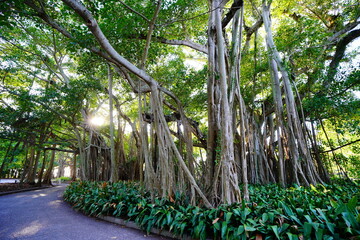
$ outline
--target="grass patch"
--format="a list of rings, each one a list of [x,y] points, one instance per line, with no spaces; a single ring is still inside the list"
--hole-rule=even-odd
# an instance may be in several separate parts
[[[71,177],[66,177],[62,176],[62,177],[52,179],[53,182],[60,182],[58,181],[65,182],[70,182],[71,181]]]

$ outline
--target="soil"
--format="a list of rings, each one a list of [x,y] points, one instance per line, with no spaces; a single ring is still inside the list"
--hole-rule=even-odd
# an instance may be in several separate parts
[[[19,190],[31,188],[33,188],[37,187],[36,185],[24,183],[23,184],[15,183],[1,183],[0,186],[0,192],[7,192]]]

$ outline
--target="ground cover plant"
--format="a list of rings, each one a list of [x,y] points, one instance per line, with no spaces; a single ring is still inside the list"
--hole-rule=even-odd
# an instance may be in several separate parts
[[[150,195],[138,183],[120,182],[115,183],[103,182],[74,182],[68,186],[63,197],[76,208],[91,216],[106,215],[113,216],[134,221],[148,233],[152,227],[168,230],[179,236],[186,234],[196,239],[212,238],[217,239],[310,239],[360,239],[360,211],[359,201],[360,191],[358,183],[353,184],[345,181],[337,181],[332,184],[303,187],[295,185],[287,188],[282,188],[278,185],[274,184],[262,186],[250,185],[250,201],[228,205],[221,205],[216,208],[208,208],[190,205],[187,198],[178,194],[168,200],[159,198],[151,199]]]

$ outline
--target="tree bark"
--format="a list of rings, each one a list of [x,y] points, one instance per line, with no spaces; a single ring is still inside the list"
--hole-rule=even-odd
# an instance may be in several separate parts
[[[270,9],[269,11],[270,6],[266,6],[263,3],[263,16],[264,24],[266,32],[266,39],[269,53],[273,62],[271,63],[279,67],[282,77],[284,87],[286,107],[287,111],[287,122],[290,153],[293,163],[293,165],[302,178],[305,185],[314,184],[321,180],[316,171],[314,166],[310,152],[307,145],[305,137],[302,130],[301,124],[298,113],[295,106],[295,100],[289,77],[274,43],[272,35],[270,19]],[[305,163],[305,172],[304,172],[300,163],[300,158],[302,158]],[[279,73],[274,71],[273,75],[277,75]]]
[[[108,71],[109,99],[109,105],[110,125],[109,123],[110,129],[110,148],[111,168],[111,172],[110,181],[113,182],[117,182],[119,179],[119,164],[115,156],[114,132],[114,128],[113,103],[113,95],[112,91],[113,81],[113,76],[110,65],[108,63]]]
[[[215,171],[217,155],[216,149],[218,148],[218,140],[217,142],[219,131],[218,110],[217,98],[218,92],[215,76],[217,70],[216,66],[215,55],[215,41],[216,35],[214,14],[210,14],[208,22],[208,61],[209,69],[207,85],[207,89],[208,121],[207,156],[207,164],[206,179],[205,183],[206,185],[206,189],[210,189],[216,181],[215,180]],[[216,8],[213,0],[209,0],[209,5],[211,10]]]
[[[44,154],[43,156],[43,160],[40,172],[39,173],[37,185],[40,186],[41,186],[43,175],[45,168],[47,156],[46,154],[46,150],[43,150]]]
[[[213,13],[215,16],[215,23],[217,38],[217,45],[219,72],[220,75],[219,82],[221,97],[221,127],[221,156],[222,172],[221,176],[222,184],[222,201],[228,204],[241,201],[241,195],[238,184],[237,173],[235,166],[234,154],[233,135],[233,128],[231,115],[228,99],[229,99],[228,95],[227,76],[225,58],[225,44],[222,30],[221,17],[221,2],[217,0],[216,2],[217,6]]]
[[[51,184],[51,180],[52,176],[53,167],[55,159],[55,155],[56,151],[54,150],[52,150],[51,158],[50,159],[49,166],[46,171],[44,176],[43,181],[42,183],[47,184]],[[56,148],[56,145],[55,144],[51,147]]]

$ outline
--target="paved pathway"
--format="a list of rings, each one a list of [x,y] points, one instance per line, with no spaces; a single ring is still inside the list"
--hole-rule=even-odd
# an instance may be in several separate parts
[[[62,201],[62,196],[65,186],[57,186],[57,187],[2,196],[0,196],[0,240],[14,239],[39,240],[89,240],[122,239],[127,240],[152,239],[166,239],[158,236],[147,236],[141,231],[120,226],[89,217],[75,211],[66,203]]]

